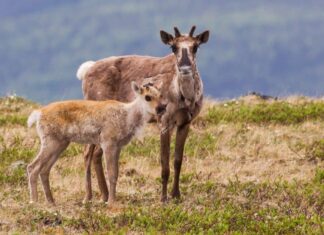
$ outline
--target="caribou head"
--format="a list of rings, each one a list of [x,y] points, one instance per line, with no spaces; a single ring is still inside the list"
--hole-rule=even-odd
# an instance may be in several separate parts
[[[171,46],[172,51],[176,57],[178,70],[181,75],[192,75],[196,68],[196,64],[195,60],[197,51],[200,45],[207,42],[209,38],[209,31],[205,31],[198,35],[194,36],[195,26],[192,26],[191,30],[190,30],[189,34],[181,34],[178,28],[174,26],[175,35],[170,34],[162,30],[160,32],[162,42],[166,44]]]

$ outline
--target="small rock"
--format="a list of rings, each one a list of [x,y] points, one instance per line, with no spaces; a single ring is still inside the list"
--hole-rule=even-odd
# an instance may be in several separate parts
[[[21,168],[24,167],[22,168],[26,167],[27,164],[22,160],[18,160],[20,161],[13,162],[10,166],[10,168],[9,166],[10,170],[14,170],[18,168]]]
[[[125,175],[128,176],[132,176],[138,173],[137,172],[135,169],[131,168],[132,169],[128,169],[125,171]]]

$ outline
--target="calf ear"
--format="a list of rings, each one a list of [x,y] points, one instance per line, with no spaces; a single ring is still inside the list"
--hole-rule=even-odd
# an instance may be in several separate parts
[[[160,36],[163,43],[168,45],[172,45],[171,44],[173,40],[173,36],[170,34],[162,30],[160,32]]]
[[[161,90],[163,86],[163,81],[159,80],[160,81],[158,81],[153,85],[159,90]]]
[[[209,32],[208,30],[196,36],[196,40],[198,41],[198,44],[202,44],[207,42],[209,39]]]
[[[137,82],[132,81],[131,84],[132,90],[137,94],[142,94],[143,90],[142,92],[142,88],[139,87],[136,83]]]

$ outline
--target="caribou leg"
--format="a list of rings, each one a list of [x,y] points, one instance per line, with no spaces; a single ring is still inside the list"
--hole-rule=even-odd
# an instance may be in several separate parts
[[[174,178],[173,187],[171,195],[174,198],[180,198],[179,181],[180,173],[182,164],[184,148],[185,142],[188,135],[190,124],[191,123],[188,123],[181,126],[178,126],[176,134],[175,150],[174,159]]]
[[[162,184],[162,191],[161,200],[162,202],[166,202],[167,200],[167,186],[170,173],[169,161],[170,153],[170,134],[169,130],[164,132],[160,134],[160,148],[161,164],[162,168],[161,172]]]

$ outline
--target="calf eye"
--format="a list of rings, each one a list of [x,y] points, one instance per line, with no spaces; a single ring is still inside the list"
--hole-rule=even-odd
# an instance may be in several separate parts
[[[172,45],[171,48],[173,53],[176,53],[177,51],[177,47],[174,45]]]
[[[145,98],[146,101],[150,102],[152,99],[150,96],[146,95]]]

